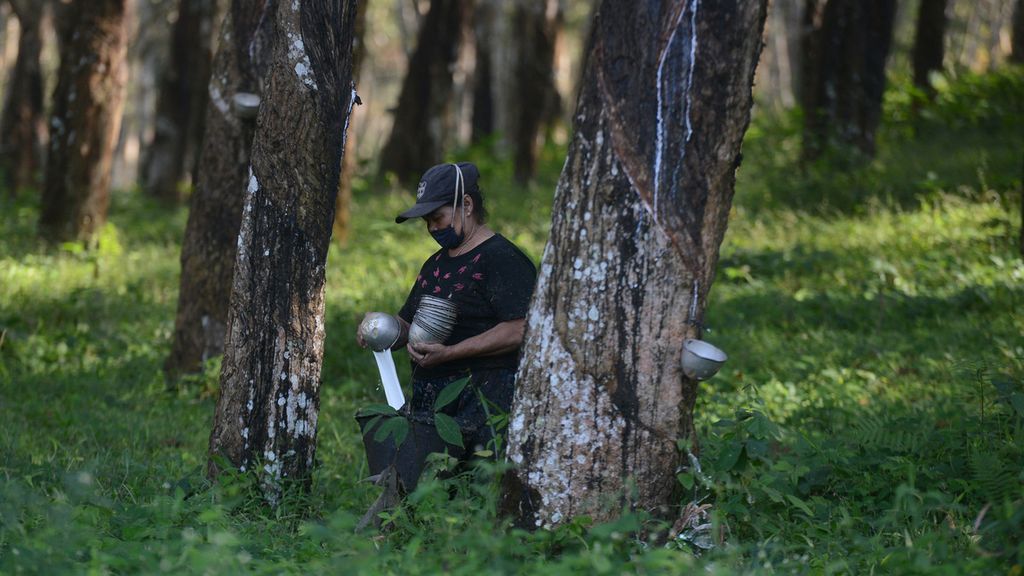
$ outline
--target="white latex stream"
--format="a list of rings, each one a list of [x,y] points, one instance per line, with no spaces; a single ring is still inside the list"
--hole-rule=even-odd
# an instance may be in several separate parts
[[[404,395],[400,386],[393,358],[390,349],[380,351],[373,351],[384,388],[387,402],[391,407],[397,410],[401,408],[405,403]]]

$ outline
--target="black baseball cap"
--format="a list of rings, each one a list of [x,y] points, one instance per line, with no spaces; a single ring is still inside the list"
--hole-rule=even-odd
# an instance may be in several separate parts
[[[395,222],[401,223],[409,219],[422,217],[447,204],[453,204],[456,200],[456,189],[460,170],[463,185],[459,187],[459,192],[464,193],[475,189],[479,178],[479,172],[476,166],[469,162],[461,162],[456,165],[451,163],[435,165],[424,173],[417,188],[415,205],[397,216]]]

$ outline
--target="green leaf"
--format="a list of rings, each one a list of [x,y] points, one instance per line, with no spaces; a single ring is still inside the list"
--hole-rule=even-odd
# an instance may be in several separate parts
[[[798,508],[808,516],[813,517],[814,515],[811,509],[806,502],[799,498],[795,496],[790,494],[786,494],[786,498],[795,506]]]
[[[693,488],[694,484],[694,478],[692,474],[688,473],[681,473],[677,475],[677,479],[684,489],[689,490]]]
[[[436,413],[434,417],[435,419],[435,426],[440,437],[446,442],[464,449],[463,440],[460,427],[452,417],[442,413]]]
[[[719,471],[729,471],[735,466],[739,459],[744,446],[740,441],[731,441],[723,447],[716,462],[715,469]]]
[[[434,404],[434,411],[438,412],[459,397],[463,390],[469,382],[469,377],[465,377],[448,384],[438,395]]]
[[[357,416],[383,415],[384,416],[394,416],[399,415],[397,411],[389,405],[385,404],[372,404],[362,408],[357,411]]]
[[[401,446],[408,435],[410,427],[408,420],[402,416],[400,419],[396,419],[399,423],[394,435],[394,442],[396,447]]]
[[[373,430],[375,426],[377,426],[383,417],[382,415],[377,415],[368,421],[364,428],[364,434],[367,434]]]
[[[393,436],[395,445],[400,446],[408,434],[409,426],[408,420],[405,417],[397,416],[388,419],[379,427],[374,435],[375,442],[383,442],[389,437]]]
[[[1017,412],[1019,416],[1024,417],[1024,394],[1018,393],[1014,393],[1010,398],[1011,404]]]

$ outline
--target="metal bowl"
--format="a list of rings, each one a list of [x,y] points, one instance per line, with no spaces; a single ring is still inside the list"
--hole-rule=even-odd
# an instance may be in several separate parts
[[[366,344],[374,351],[383,351],[391,348],[397,341],[401,332],[400,322],[392,315],[380,312],[371,312],[366,315],[359,327],[359,333]]]
[[[410,325],[408,337],[409,343],[415,345],[423,343],[443,343],[444,339],[440,339],[436,336],[432,334],[415,322]]]
[[[728,357],[723,351],[711,344],[701,340],[693,339],[686,339],[683,344],[682,365],[683,372],[689,378],[700,381],[711,378],[717,373]]]

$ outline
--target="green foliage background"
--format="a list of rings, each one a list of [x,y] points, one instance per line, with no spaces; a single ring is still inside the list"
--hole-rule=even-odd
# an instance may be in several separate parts
[[[937,102],[914,113],[911,88],[891,89],[876,160],[839,152],[813,166],[799,168],[799,117],[758,115],[747,137],[734,208],[709,309],[707,338],[731,354],[723,373],[702,385],[697,411],[701,431],[703,473],[682,473],[677,481],[711,507],[714,531],[727,541],[697,557],[688,543],[663,539],[668,526],[637,512],[600,527],[583,518],[552,532],[521,533],[496,516],[491,467],[422,484],[403,507],[386,515],[384,532],[355,534],[352,527],[379,490],[359,480],[367,475],[354,412],[383,398],[371,354],[355,347],[352,336],[363,310],[397,310],[422,260],[434,250],[432,240],[415,224],[396,226],[391,219],[410,199],[359,180],[351,245],[331,250],[328,269],[327,324],[317,468],[311,493],[292,491],[274,511],[259,506],[247,477],[230,477],[212,487],[202,477],[219,371],[216,361],[177,392],[168,392],[159,369],[168,348],[176,301],[179,246],[187,212],[149,204],[136,190],[117,193],[98,251],[44,246],[34,236],[36,197],[0,204],[0,573],[404,573],[837,573],[1020,574],[1024,556],[1024,268],[1018,245],[1024,124],[1024,78],[1019,71],[965,78],[941,88]],[[527,191],[514,188],[509,164],[470,149],[457,155],[480,164],[493,225],[538,260],[546,239],[552,196],[565,150],[547,149],[539,181]]]

